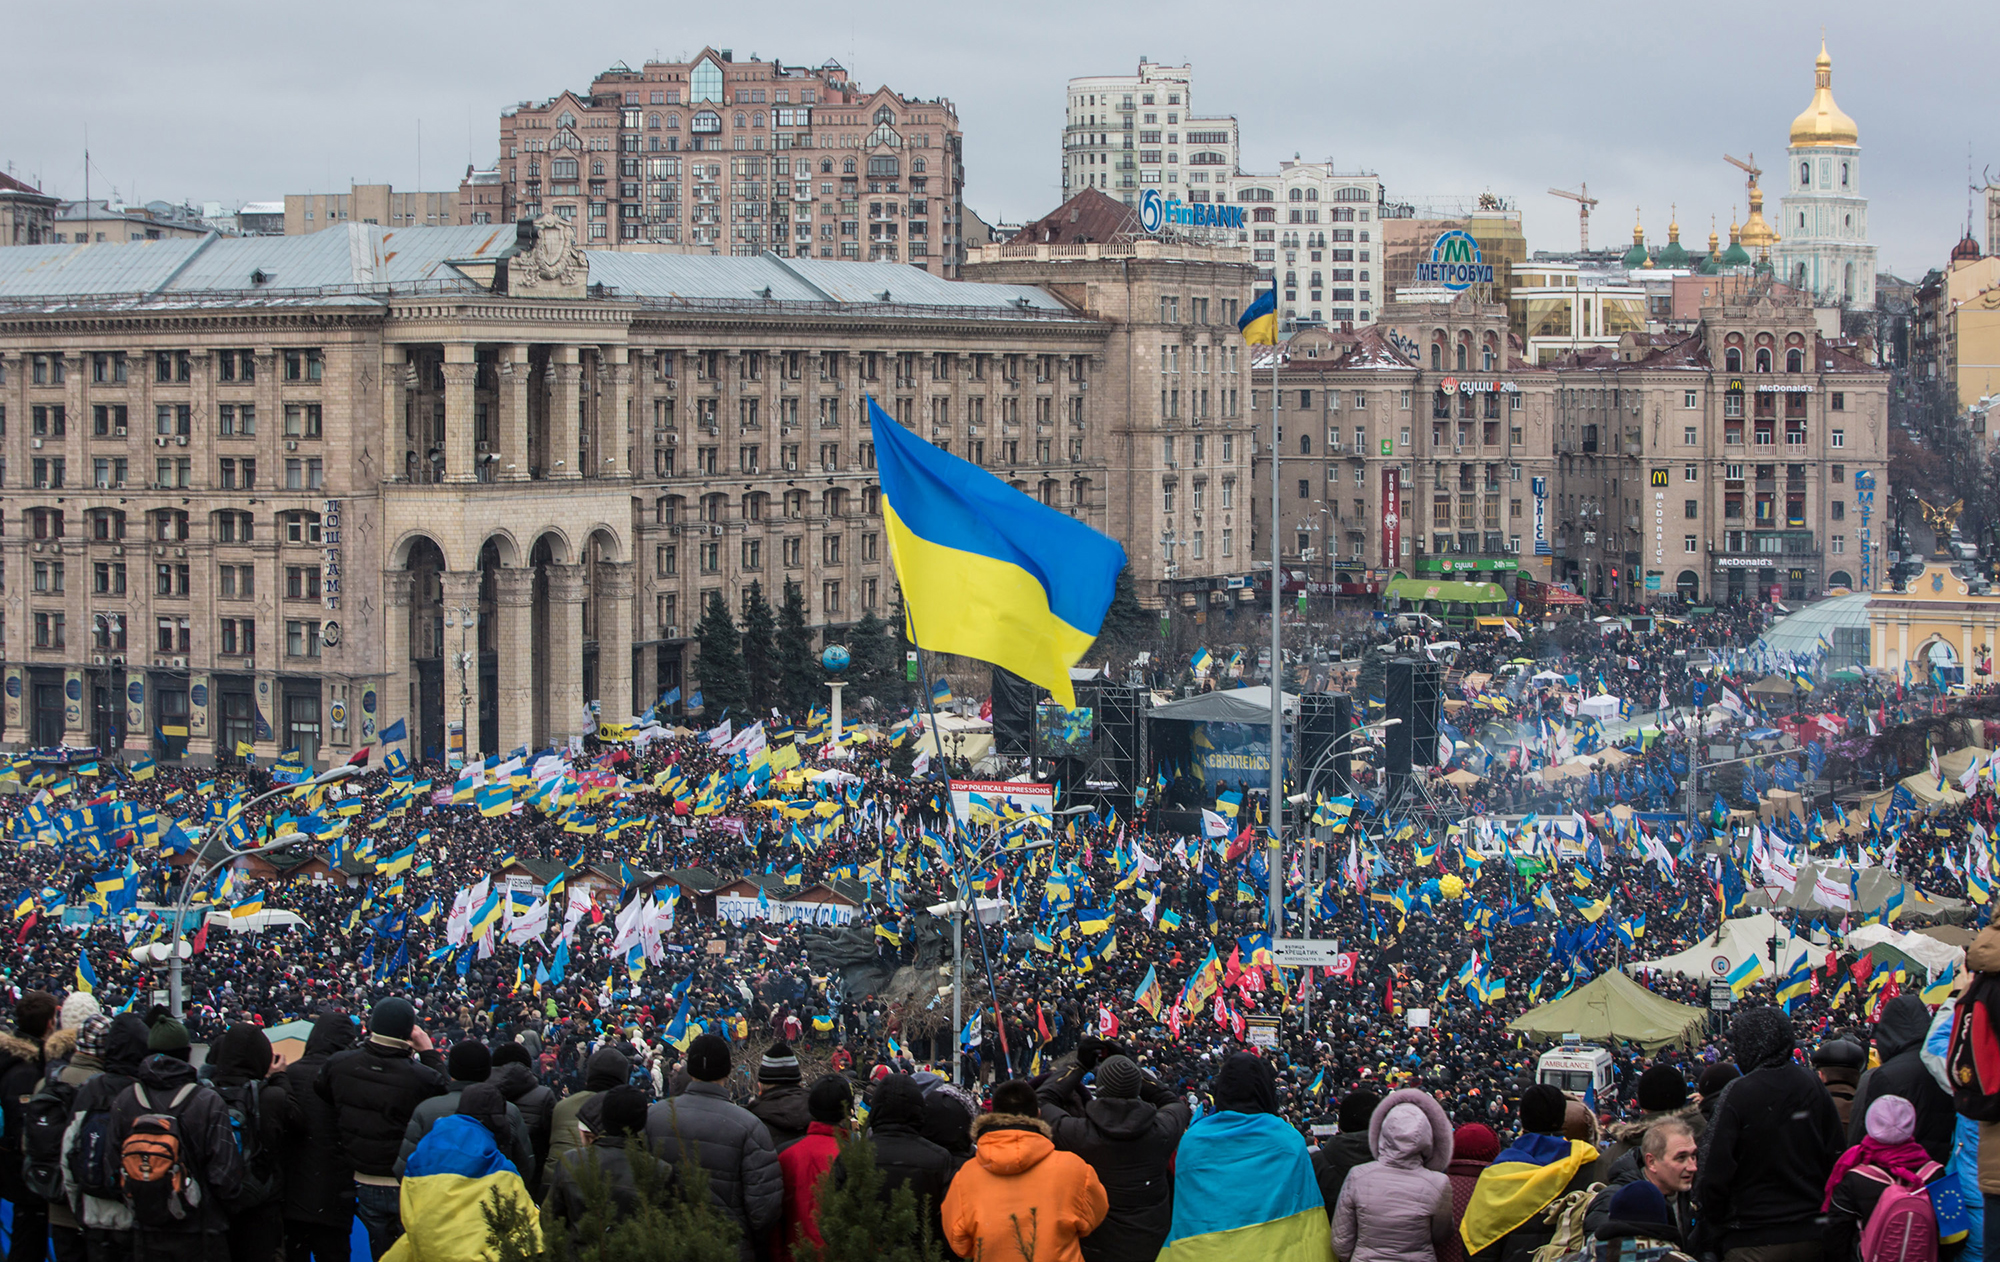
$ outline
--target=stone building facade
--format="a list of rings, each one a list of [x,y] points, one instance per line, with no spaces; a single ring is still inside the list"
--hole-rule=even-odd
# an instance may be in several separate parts
[[[442,748],[461,721],[475,752],[560,743],[588,729],[587,702],[620,719],[693,678],[690,633],[709,590],[737,605],[753,581],[775,602],[795,583],[816,626],[833,629],[894,606],[863,399],[1101,529],[1111,516],[1108,471],[1084,436],[1109,332],[1039,288],[951,283],[904,266],[587,252],[552,215],[530,237],[510,225],[401,229],[351,224],[333,234],[179,242],[0,252],[0,462],[4,672],[0,741],[10,745],[96,744],[194,759],[295,748],[322,763],[370,742],[401,718],[420,747]]]

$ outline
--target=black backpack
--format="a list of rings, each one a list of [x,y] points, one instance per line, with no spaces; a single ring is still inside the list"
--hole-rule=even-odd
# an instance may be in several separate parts
[[[242,1160],[243,1174],[240,1191],[230,1204],[236,1210],[251,1208],[275,1199],[281,1191],[280,1174],[275,1157],[263,1147],[261,1133],[261,1083],[255,1081],[217,1090],[227,1109],[232,1136]]]
[[[61,1201],[64,1194],[62,1162],[63,1144],[77,1090],[75,1085],[59,1080],[65,1064],[58,1062],[49,1066],[41,1085],[23,1106],[21,1140],[23,1159],[23,1183],[31,1195],[50,1201]]]
[[[120,1151],[114,1140],[114,1118],[107,1104],[111,1097],[106,1097],[106,1107],[92,1108],[78,1114],[74,1138],[69,1145],[67,1160],[67,1186],[81,1195],[115,1201],[123,1199],[123,1189]]]

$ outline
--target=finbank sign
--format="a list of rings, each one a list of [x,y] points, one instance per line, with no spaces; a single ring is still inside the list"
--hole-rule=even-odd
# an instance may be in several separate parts
[[[1475,284],[1491,284],[1494,279],[1494,267],[1482,263],[1479,245],[1473,237],[1461,230],[1451,230],[1440,235],[1433,244],[1428,260],[1418,263],[1416,280],[1421,284],[1435,284],[1453,292],[1460,292]]]
[[[1138,210],[1141,227],[1150,234],[1156,234],[1168,226],[1239,229],[1245,227],[1242,207],[1219,203],[1184,203],[1177,196],[1163,199],[1156,189],[1147,189],[1142,195]]]

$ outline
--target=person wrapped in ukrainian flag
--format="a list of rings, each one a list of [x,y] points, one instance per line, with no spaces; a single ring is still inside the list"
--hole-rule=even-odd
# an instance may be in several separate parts
[[[1554,1238],[1555,1224],[1543,1221],[1543,1214],[1556,1199],[1586,1189],[1599,1150],[1585,1141],[1565,1139],[1562,1133],[1569,1100],[1559,1088],[1539,1082],[1523,1091],[1519,1105],[1521,1136],[1479,1174],[1459,1229],[1467,1258],[1473,1262],[1491,1262],[1525,1257]]]
[[[417,1145],[407,1161],[400,1187],[400,1213],[405,1234],[384,1254],[385,1262],[418,1262],[423,1259],[491,1257],[488,1225],[484,1210],[493,1196],[520,1206],[533,1244],[539,1248],[539,1214],[519,1171],[500,1151],[496,1136],[509,1128],[508,1102],[498,1086],[487,1082],[468,1086],[460,1096],[456,1114],[440,1119]]]
[[[1268,1060],[1240,1051],[1225,1060],[1211,1087],[1217,1110],[1189,1127],[1176,1153],[1172,1225],[1160,1255],[1161,1262],[1204,1262],[1254,1258],[1266,1262],[1323,1262],[1332,1256],[1330,1223],[1305,1144],[1297,1129],[1278,1114],[1275,1072]]]

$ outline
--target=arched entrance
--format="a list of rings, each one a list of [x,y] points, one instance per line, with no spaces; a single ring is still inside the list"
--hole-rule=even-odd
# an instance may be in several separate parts
[[[1676,578],[1676,588],[1682,600],[1690,604],[1698,603],[1700,581],[1698,573],[1692,570],[1682,570]]]
[[[480,548],[477,599],[477,654],[476,658],[478,710],[476,733],[478,749],[485,752],[507,753],[501,742],[499,717],[498,592],[502,562],[500,540],[488,539]]]
[[[409,706],[413,742],[426,758],[441,757],[445,747],[445,698],[443,626],[443,577],[446,561],[439,545],[426,536],[411,541],[404,566],[410,577],[408,640],[412,682]]]

